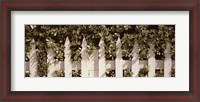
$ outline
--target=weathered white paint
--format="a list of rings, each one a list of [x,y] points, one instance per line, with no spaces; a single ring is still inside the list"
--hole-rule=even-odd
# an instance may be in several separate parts
[[[155,54],[153,50],[154,49],[154,45],[152,44],[150,44],[149,56],[148,61],[149,70],[148,77],[154,77],[155,75],[155,62],[156,64],[155,58]]]
[[[99,75],[99,61],[98,56],[99,54],[97,49],[96,52],[94,63],[94,77],[98,77]]]
[[[100,46],[99,52],[99,56],[98,54],[99,58],[99,65],[98,63],[99,68],[98,72],[100,73],[98,73],[99,75],[97,76],[101,77],[105,77],[106,65],[105,52],[105,47],[104,49],[105,44],[103,39],[102,37],[99,43],[99,48]]]
[[[155,68],[158,69],[163,69],[164,67],[164,61],[162,60],[156,60],[155,64]]]
[[[89,63],[88,65],[89,56],[87,52],[87,43],[85,38],[83,38],[82,44],[81,57],[82,57],[81,64],[81,76],[84,77],[88,77],[89,75]]]
[[[72,64],[72,70],[81,70],[81,62],[77,61],[73,61]]]
[[[29,59],[30,65],[30,77],[37,77],[38,76],[37,73],[37,61],[36,56],[37,58],[36,53],[36,47],[34,43],[36,42],[33,40],[30,42],[34,44],[31,46],[30,55],[30,61]]]
[[[135,42],[132,52],[132,57],[133,55],[132,62],[132,67],[131,67],[133,74],[132,76],[135,77],[137,76],[140,69],[139,64],[139,58],[138,54],[139,52],[138,43]]]
[[[113,60],[106,60],[106,69],[110,69],[109,68],[113,70],[115,70],[115,61]],[[104,73],[105,73],[105,72],[104,71]]]
[[[146,67],[144,66],[148,66],[148,60],[139,60],[139,67],[140,69]]]
[[[98,61],[98,50],[95,50],[89,57],[89,63],[88,61],[89,65],[89,75],[87,76],[92,77],[97,77],[98,75],[99,74],[95,73],[98,69],[98,65],[97,67]]]
[[[149,76],[147,77],[151,77],[155,76],[155,70],[164,68],[164,76],[166,77],[170,77],[170,74],[171,68],[175,68],[175,61],[172,61],[170,51],[170,47],[169,43],[165,52],[165,60],[155,60],[155,55],[153,51],[154,46],[152,44],[150,50],[150,55],[147,60],[139,60],[138,53],[139,51],[137,42],[136,44],[135,42],[134,47],[132,52],[133,58],[132,60],[124,60],[122,59],[121,46],[121,42],[119,38],[118,39],[116,45],[117,45],[116,60],[106,60],[105,57],[105,51],[104,46],[105,46],[103,38],[102,37],[99,43],[99,45],[100,49],[95,51],[89,56],[87,52],[87,43],[84,37],[82,44],[82,48],[81,53],[82,61],[80,62],[76,61],[72,62],[71,59],[70,43],[68,37],[67,39],[66,37],[64,53],[65,51],[65,57],[64,61],[55,61],[54,57],[55,55],[53,50],[52,49],[48,49],[47,54],[47,58],[48,56],[47,62],[51,64],[50,65],[48,69],[48,77],[49,77],[53,76],[51,74],[56,70],[64,70],[65,72],[65,77],[71,77],[71,71],[74,70],[81,70],[82,74],[82,77],[105,77],[105,72],[107,68],[111,68],[111,69],[116,71],[116,77],[122,77],[123,73],[123,69],[130,69],[131,67],[133,74],[134,72],[133,77],[135,77],[138,75],[139,69],[143,68],[145,66],[150,66],[149,72]],[[33,44],[31,48],[30,55],[30,60],[29,62],[25,62],[25,71],[30,71],[31,75],[31,77],[37,77],[37,67],[36,52],[35,45]],[[34,43],[35,42],[33,40],[32,43]]]
[[[116,73],[116,77],[123,77],[123,64],[122,53],[121,46],[122,46],[120,38],[119,37],[116,43],[117,50],[116,51],[116,56],[115,63],[116,67],[115,71]]]
[[[55,70],[63,70],[64,72],[64,61],[55,61],[54,64]]]
[[[72,67],[71,54],[70,45],[71,47],[69,39],[68,38],[67,36],[65,43],[65,47],[64,51],[65,55],[64,53],[65,58],[64,63],[64,67],[65,77],[72,77]]]
[[[57,68],[56,69],[54,62],[55,64],[55,59],[54,58],[55,54],[53,50],[53,48],[52,50],[51,48],[47,50],[47,63],[49,64],[48,71],[46,72],[48,72],[47,76],[49,77],[53,77],[53,73]]]
[[[123,67],[121,68],[126,69],[131,69],[132,65],[132,61],[130,60],[123,60]]]
[[[165,52],[164,66],[164,77],[171,77],[170,73],[172,66],[171,52],[171,50],[170,46],[171,46],[168,42],[167,45]]]

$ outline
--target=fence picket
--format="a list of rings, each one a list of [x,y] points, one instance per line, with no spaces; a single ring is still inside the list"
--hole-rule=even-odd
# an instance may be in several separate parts
[[[88,65],[89,69],[88,72],[89,70],[89,76],[92,77],[98,76],[98,74],[96,74],[97,69],[98,71],[98,66],[96,66],[98,62],[98,52],[96,49],[89,57],[89,64],[88,62],[89,66]]]
[[[36,47],[34,43],[36,42],[33,40],[30,42],[34,44],[31,46],[30,57],[29,63],[30,61],[29,65],[30,63],[29,69],[30,67],[30,77],[37,77],[38,76],[37,73],[37,69],[38,71],[37,66],[37,61],[36,56],[37,58],[36,53]]]
[[[171,76],[170,73],[172,66],[171,52],[171,48],[169,47],[171,46],[168,42],[167,45],[165,52],[164,66],[164,77],[170,77]]]
[[[65,56],[64,63],[64,67],[65,77],[72,77],[72,67],[71,54],[70,46],[70,42],[67,36],[65,43],[65,47],[64,51],[65,55],[63,56]]]
[[[52,48],[51,48],[47,50],[47,63],[49,64],[48,71],[46,72],[48,72],[47,76],[49,77],[53,77],[53,73],[56,69],[55,64],[54,65],[55,59],[54,58],[55,54]]]
[[[105,48],[104,47],[105,45],[104,40],[102,37],[99,43],[99,48],[100,46],[99,53],[99,77],[105,77],[106,65],[105,52]]]
[[[123,67],[122,69],[123,65],[122,53],[121,46],[122,46],[120,38],[119,37],[116,43],[117,50],[116,53],[115,66],[116,70],[115,68],[116,76],[117,77],[123,77]]]
[[[89,56],[87,52],[87,43],[85,38],[83,38],[82,44],[81,57],[82,57],[81,64],[81,76],[84,77],[88,77],[89,75],[89,70],[88,66],[89,68],[88,60]]]
[[[139,66],[139,56],[138,55],[139,51],[138,47],[138,43],[135,42],[134,47],[132,53],[133,58],[132,59],[132,67],[133,77],[136,77],[137,76],[140,69]]]
[[[149,55],[148,62],[149,70],[148,77],[154,77],[155,75],[155,66],[156,68],[155,64],[156,62],[155,58],[155,54],[153,50],[154,49],[154,45],[152,43],[150,46]]]

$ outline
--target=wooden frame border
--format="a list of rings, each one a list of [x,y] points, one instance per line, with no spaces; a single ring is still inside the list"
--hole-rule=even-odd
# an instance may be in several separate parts
[[[198,43],[199,43],[199,19],[199,6],[200,4],[198,0],[144,0],[96,0],[94,1],[90,0],[86,0],[83,2],[80,0],[19,0],[2,0],[1,3],[1,14],[0,37],[0,97],[0,101],[6,102],[22,101],[26,102],[29,101],[33,102],[38,101],[44,102],[45,101],[107,101],[119,102],[128,101],[151,102],[187,102],[200,102],[200,86],[199,51],[198,53],[200,47]],[[113,91],[89,92],[76,92],[72,91],[64,92],[57,91],[51,92],[31,92],[33,91],[25,92],[23,91],[19,92],[15,92],[11,91],[11,30],[11,11],[19,11],[17,10],[30,11],[62,11],[66,10],[71,11],[105,11],[152,11],[184,11],[186,10],[190,12],[190,91],[183,92],[172,91],[168,92],[164,91],[158,92],[154,91],[148,92],[143,91],[129,92],[123,91],[117,92]]]

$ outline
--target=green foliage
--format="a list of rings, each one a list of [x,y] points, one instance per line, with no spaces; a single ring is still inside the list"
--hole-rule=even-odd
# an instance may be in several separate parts
[[[25,77],[30,77],[31,73],[29,71],[25,71]]]
[[[123,77],[132,77],[133,73],[131,69],[124,69],[123,72]]]
[[[106,45],[105,48],[105,52],[106,56],[105,56],[107,60],[114,60],[116,57],[116,45],[117,37],[117,33],[113,34],[109,34],[109,33],[105,36],[104,41]]]
[[[148,76],[149,68],[149,66],[146,66],[144,67],[139,70],[138,77],[144,77]]]
[[[46,62],[47,58],[46,56],[47,54],[46,52],[48,48],[52,48],[55,53],[55,60],[60,61],[64,61],[64,44],[67,36],[69,38],[71,46],[70,45],[71,53],[71,57],[72,61],[81,61],[81,51],[82,47],[81,46],[84,36],[88,45],[88,53],[91,54],[95,50],[99,49],[98,43],[103,36],[105,44],[105,54],[106,60],[114,60],[116,57],[116,42],[119,36],[121,38],[122,46],[122,58],[125,60],[130,60],[132,57],[131,52],[133,48],[135,42],[137,42],[139,46],[139,57],[142,61],[148,58],[150,48],[149,44],[153,44],[155,47],[154,51],[156,55],[156,59],[164,59],[164,52],[166,48],[166,44],[169,43],[172,45],[171,48],[172,59],[175,59],[175,25],[25,25],[25,60],[29,62],[29,54],[32,44],[36,44],[37,53],[38,61],[38,72],[39,76],[46,76],[47,74],[48,63]],[[30,43],[34,39],[36,43]]]
[[[122,50],[123,58],[126,59],[131,59],[131,57],[130,53],[132,50],[135,41],[139,44],[140,52],[139,51],[140,59],[147,59],[149,48],[149,44],[154,44],[156,49],[155,51],[156,53],[164,55],[163,52],[166,47],[166,42],[170,42],[172,46],[171,48],[172,50],[172,54],[174,57],[175,51],[175,35],[174,26],[168,25],[136,25],[138,26],[132,25],[38,25],[34,27],[30,27],[34,25],[27,25],[25,26],[26,36],[26,47],[25,52],[29,52],[31,46],[30,42],[32,39],[39,40],[43,40],[43,41],[47,47],[53,48],[56,54],[55,59],[60,60],[64,60],[64,53],[63,51],[64,47],[64,43],[66,39],[66,37],[69,37],[71,45],[72,55],[72,60],[75,61],[80,61],[81,59],[81,54],[80,54],[83,37],[85,37],[88,44],[88,51],[90,55],[94,50],[100,49],[99,48],[98,44],[101,37],[103,37],[106,44],[105,48],[106,52],[106,58],[107,60],[111,60],[115,59],[116,43],[117,38],[120,37],[123,47],[122,45]]]
[[[106,77],[115,77],[115,70],[110,69],[112,68],[107,68],[105,73]]]
[[[65,76],[65,72],[62,70],[55,70],[53,73],[53,77],[64,77]]]
[[[72,77],[81,77],[81,70],[72,70]]]
[[[155,76],[156,77],[164,77],[164,69],[163,68],[161,69],[156,69]]]
[[[163,54],[163,53],[166,48],[166,44],[169,43],[171,44],[171,51],[173,61],[175,58],[175,28],[171,26],[167,25],[159,25],[158,30],[157,36],[156,39],[155,47],[156,49],[156,53],[160,53]]]
[[[37,64],[37,69],[38,67],[37,73],[40,77],[47,76],[47,70],[49,69],[47,69],[49,65],[47,62],[47,56],[46,47],[43,42],[39,41],[36,43],[36,48],[39,50],[36,51],[37,61],[39,64]]]
[[[137,27],[136,25],[136,29],[135,27],[136,31],[135,38],[138,44],[139,48],[139,55],[141,60],[147,59],[149,50],[150,48],[149,43],[153,43],[148,41],[152,40],[150,39],[152,38],[148,38],[149,34],[150,31],[146,28],[149,26],[145,25],[138,25]]]
[[[133,49],[134,43],[134,34],[126,34],[128,33],[124,34],[124,35],[121,40],[122,45],[121,50],[122,48],[122,55],[124,60],[130,60],[132,57],[131,53]]]

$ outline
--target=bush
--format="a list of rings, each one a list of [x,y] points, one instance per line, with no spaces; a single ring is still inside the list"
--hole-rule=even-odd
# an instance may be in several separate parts
[[[72,70],[72,77],[81,77],[81,70]]]
[[[123,77],[132,77],[133,73],[131,69],[124,69],[123,72]]]
[[[112,68],[107,68],[105,73],[106,77],[115,77],[115,70],[110,69]]]
[[[64,77],[65,76],[65,72],[61,70],[55,70],[53,73],[53,77]]]
[[[144,77],[148,76],[149,68],[150,67],[147,66],[143,67],[143,68],[139,70],[138,77]]]
[[[172,68],[171,71],[171,77],[175,77],[175,68]]]
[[[31,73],[29,71],[25,71],[25,77],[30,77]]]
[[[163,68],[161,69],[156,69],[155,77],[164,77],[164,69]]]

